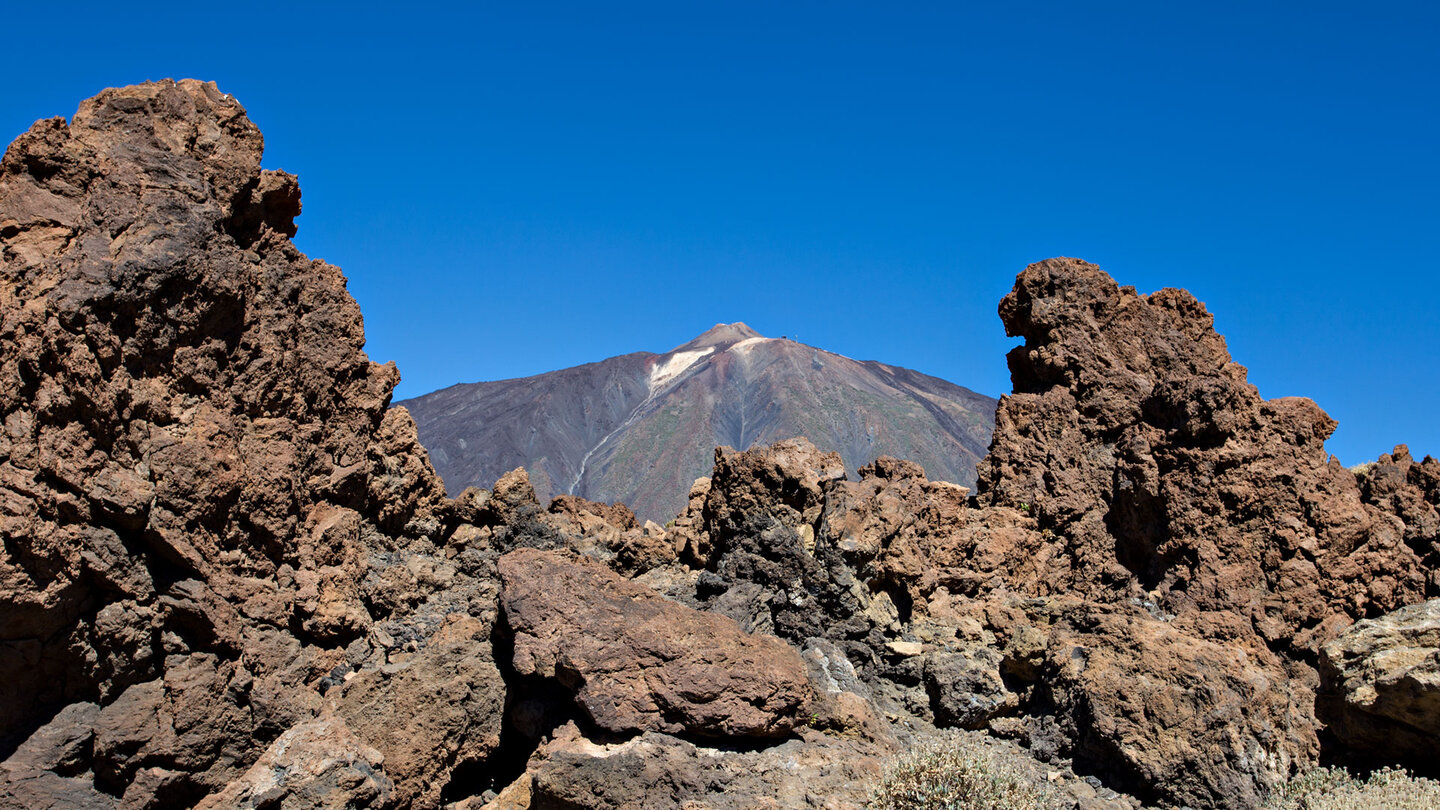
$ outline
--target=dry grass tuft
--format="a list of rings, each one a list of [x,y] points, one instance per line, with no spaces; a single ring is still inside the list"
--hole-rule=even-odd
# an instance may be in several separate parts
[[[874,791],[867,807],[871,810],[1042,810],[1050,805],[1051,793],[1047,786],[1036,783],[1003,754],[971,737],[955,735],[922,744],[898,758]]]
[[[1354,776],[1342,768],[1317,768],[1292,779],[1266,803],[1265,810],[1434,810],[1440,807],[1440,782],[1412,776],[1404,770],[1385,768],[1375,772],[1367,779]]]

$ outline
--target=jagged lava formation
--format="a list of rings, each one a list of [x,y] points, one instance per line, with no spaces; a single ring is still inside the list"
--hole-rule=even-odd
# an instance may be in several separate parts
[[[526,378],[458,385],[398,403],[414,416],[421,440],[452,495],[469,486],[487,486],[507,471],[523,465],[541,499],[568,493],[600,501],[622,501],[643,518],[663,522],[684,507],[686,490],[693,480],[709,473],[715,446],[745,448],[803,435],[822,448],[838,451],[852,474],[884,454],[918,461],[934,476],[972,487],[993,426],[995,400],[946,381],[897,366],[871,361],[860,361],[790,340],[763,337],[743,323],[719,324],[694,339],[663,354],[639,352]]]
[[[543,508],[523,469],[447,498],[406,410],[387,407],[398,373],[365,357],[360,315],[337,268],[303,257],[291,243],[300,195],[293,176],[260,169],[261,136],[236,102],[207,83],[167,81],[102,92],[66,120],[38,121],[0,163],[0,807],[409,808],[860,807],[887,760],[952,727],[987,736],[1067,808],[1254,807],[1285,778],[1323,759],[1435,768],[1429,745],[1440,726],[1440,464],[1400,449],[1353,473],[1326,456],[1322,443],[1335,424],[1307,399],[1261,400],[1193,297],[1174,289],[1141,296],[1085,262],[1058,258],[1027,267],[1000,306],[1007,332],[1026,339],[1009,357],[1016,392],[1002,399],[975,495],[889,456],[848,478],[843,458],[797,439],[741,452],[721,449],[669,530],[639,522],[628,508],[564,495]]]

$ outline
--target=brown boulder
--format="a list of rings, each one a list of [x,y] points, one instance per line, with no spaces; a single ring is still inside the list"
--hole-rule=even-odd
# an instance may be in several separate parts
[[[436,807],[450,774],[461,764],[483,761],[499,747],[506,688],[493,658],[489,625],[471,616],[451,614],[427,640],[425,649],[375,669],[360,671],[344,682],[337,710],[356,737],[379,751],[383,758],[385,772],[394,783],[394,798],[400,806]]]
[[[637,528],[639,524],[634,513],[623,503],[608,504],[592,501],[573,495],[562,495],[553,499],[548,509],[550,513],[563,516],[576,523],[581,523],[586,516],[595,518],[621,531]]]
[[[207,797],[196,806],[198,810],[256,810],[274,808],[278,810],[339,810],[353,808],[387,808],[397,806],[392,784],[380,768],[383,758],[380,752],[361,743],[339,718],[331,716],[308,721],[288,730],[274,741],[249,770],[218,792]]]
[[[705,501],[706,520],[712,532],[732,534],[741,532],[759,516],[769,517],[792,529],[817,523],[824,500],[823,483],[843,479],[846,475],[843,461],[838,453],[818,451],[807,439],[797,438],[783,441],[747,452],[736,452],[728,448],[717,448],[715,467]]]
[[[1226,808],[1258,806],[1272,789],[1315,760],[1320,750],[1312,713],[1313,691],[1306,679],[1294,677],[1283,661],[1262,646],[1240,640],[1224,645],[1188,634],[1185,629],[1134,606],[1110,607],[1044,600],[1025,606],[1046,637],[1031,707],[1032,747],[1044,748],[1054,743],[1044,739],[1055,722],[1064,738],[1059,749],[1079,766],[1142,798],[1178,806]],[[1024,642],[1007,651],[1010,656],[1024,655]],[[1036,709],[1050,706],[1054,720]],[[1215,617],[1215,624],[1225,626],[1224,617]]]
[[[709,736],[772,737],[787,735],[804,715],[811,695],[804,664],[796,650],[776,638],[746,634],[730,619],[681,606],[600,566],[555,552],[521,549],[500,558],[501,607],[514,639],[513,668],[522,676],[538,675],[555,680],[574,693],[575,702],[595,726],[613,733],[633,733],[653,730]]]
[[[879,778],[888,749],[860,741],[816,736],[804,740],[794,739],[757,751],[727,750],[652,732],[621,743],[596,745],[580,738],[561,735],[533,771],[531,810],[619,810],[623,808],[674,810],[823,807],[835,810],[857,810],[864,805],[873,782]]]
[[[863,612],[867,601],[865,584],[857,582],[853,570],[836,548],[816,541],[829,490],[846,476],[839,454],[820,451],[802,437],[740,452],[718,447],[713,475],[704,496],[701,530],[685,529],[685,543],[703,537],[706,544],[704,559],[696,559],[706,570],[697,583],[710,608],[745,622],[747,626],[774,633],[798,645],[815,636],[849,641],[868,637],[875,622]],[[853,652],[863,654],[857,645]]]
[[[1002,674],[1003,656],[994,649],[978,645],[970,645],[951,650],[939,651],[927,655],[924,662],[924,676],[937,726],[977,729],[984,728],[992,718],[1015,711],[1019,704],[1018,698],[1005,683]]]
[[[631,510],[623,504],[602,504],[571,495],[563,495],[553,500],[548,510],[553,525],[566,538],[565,545],[584,554],[600,559],[624,576],[633,577],[673,561],[678,557],[677,541],[664,529],[648,519],[641,527]]]
[[[21,745],[0,767],[0,808],[32,808],[46,810],[115,808],[118,804],[116,797],[100,792],[89,779],[76,778],[88,769],[99,707],[91,703],[77,703],[66,707]]]

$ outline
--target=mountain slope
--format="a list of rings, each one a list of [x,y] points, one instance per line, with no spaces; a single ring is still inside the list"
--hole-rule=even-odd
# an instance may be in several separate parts
[[[973,486],[976,463],[985,452],[993,425],[996,400],[934,377],[872,361],[858,361],[789,340],[764,338],[742,323],[721,324],[665,354],[636,353],[527,378],[458,385],[402,402],[418,423],[420,437],[452,494],[470,485],[489,486],[505,471],[524,465],[542,499],[569,492],[595,500],[626,502],[641,516],[663,520],[680,511],[692,480],[709,472],[717,445],[743,449],[803,434],[822,449],[839,451],[851,472],[882,454],[919,461],[931,476]]]

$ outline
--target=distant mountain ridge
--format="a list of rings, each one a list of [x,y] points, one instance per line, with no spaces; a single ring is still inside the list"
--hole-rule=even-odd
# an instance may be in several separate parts
[[[766,338],[741,322],[716,325],[696,338],[663,354],[639,352],[525,378],[457,385],[399,403],[415,417],[421,439],[452,495],[471,485],[487,487],[508,470],[524,465],[541,499],[569,493],[600,501],[623,501],[643,517],[664,521],[683,509],[690,483],[711,470],[716,445],[741,449],[803,435],[823,450],[838,450],[850,472],[884,454],[922,463],[930,477],[973,486],[977,461],[986,453],[997,400],[941,379],[896,366],[853,359],[787,339]]]

